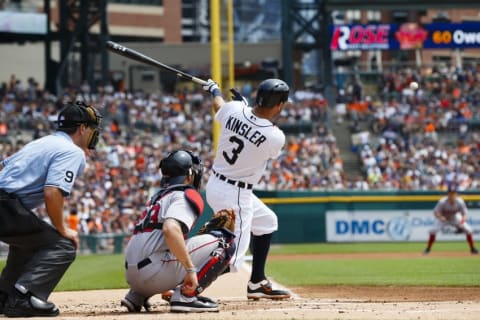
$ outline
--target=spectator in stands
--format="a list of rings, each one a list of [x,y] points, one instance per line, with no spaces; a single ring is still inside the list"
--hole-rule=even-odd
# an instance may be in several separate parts
[[[7,123],[4,121],[0,121],[0,141],[6,141],[9,132]]]
[[[78,232],[79,228],[79,220],[77,208],[73,207],[70,209],[70,212],[67,218],[67,224],[70,228],[70,229],[74,230]]]
[[[358,125],[368,128],[366,138],[358,148],[359,162],[363,167],[362,181],[358,177],[347,182],[335,137],[324,121],[327,103],[319,92],[311,89],[294,94],[295,106],[281,114],[280,123],[296,123],[311,117],[315,119],[311,132],[288,135],[292,145],[277,161],[268,164],[270,174],[263,176],[258,187],[264,190],[323,190],[349,188],[393,190],[419,188],[423,190],[436,190],[444,188],[453,171],[463,180],[459,188],[473,188],[480,185],[479,166],[475,156],[480,148],[480,136],[472,128],[468,119],[476,119],[480,114],[480,92],[475,68],[461,70],[435,69],[426,77],[417,69],[387,71],[379,88],[379,94],[370,96],[372,101],[362,100],[366,93],[361,91],[356,93],[358,100],[355,109]],[[88,93],[88,99],[96,99],[107,124],[102,144],[98,146],[94,161],[86,169],[84,176],[78,180],[79,190],[72,194],[70,201],[77,206],[81,233],[86,231],[86,220],[102,213],[99,203],[107,202],[112,213],[109,218],[111,231],[120,229],[118,220],[128,227],[143,208],[144,200],[157,187],[154,182],[159,180],[154,161],[174,149],[187,146],[203,157],[207,169],[211,167],[212,147],[211,133],[212,117],[201,92],[184,90],[175,95],[155,95],[129,91],[115,92],[108,86],[95,88],[66,88],[62,98],[73,100]],[[13,74],[0,90],[0,118],[8,124],[7,143],[0,142],[0,157],[4,158],[19,148],[24,142],[32,139],[34,130],[38,128],[37,137],[54,129],[50,120],[58,111],[59,102],[56,97],[39,88],[36,79],[29,79],[24,83]],[[428,120],[434,125],[438,141],[431,141],[423,130],[423,120]],[[421,85],[415,95],[405,96],[403,92],[413,78]],[[91,184],[98,191],[87,196],[85,189]],[[449,144],[445,143],[444,134],[451,136]],[[204,180],[211,173],[206,170]],[[24,97],[32,101],[23,102]],[[417,166],[418,173],[411,168]],[[363,152],[368,146],[369,152]]]

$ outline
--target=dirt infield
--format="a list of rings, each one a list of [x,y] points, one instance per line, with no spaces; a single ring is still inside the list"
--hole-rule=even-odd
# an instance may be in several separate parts
[[[300,297],[284,301],[250,302],[246,299],[224,298],[218,298],[221,310],[217,313],[199,314],[171,314],[167,304],[156,297],[152,298],[153,312],[149,313],[132,314],[126,313],[124,309],[119,306],[119,301],[127,290],[115,290],[55,293],[52,298],[60,308],[62,319],[201,319],[220,319],[225,320],[248,319],[355,319],[374,320],[378,319],[429,320],[449,320],[456,319],[473,320],[479,319],[480,311],[480,289],[452,288],[433,289],[429,288],[403,288],[391,287],[382,289],[369,287],[314,287],[310,288],[292,288]]]
[[[153,313],[128,314],[124,308],[120,307],[119,302],[126,292],[126,289],[76,292],[54,292],[50,299],[58,305],[61,311],[60,319],[211,319],[231,320],[244,319],[319,319],[392,320],[396,319],[409,320],[449,320],[454,319],[475,320],[480,319],[480,287],[418,287],[318,286],[288,288],[295,294],[292,299],[281,301],[248,301],[245,296],[246,284],[248,280],[248,271],[222,276],[209,288],[205,291],[206,295],[218,300],[221,311],[217,313],[193,314],[171,314],[167,303],[161,300],[159,296],[152,297]],[[341,255],[346,258],[367,258],[378,254]],[[405,257],[405,254],[380,254],[384,257],[395,258]],[[326,259],[329,255],[318,255],[315,259]],[[272,256],[272,259],[284,259],[293,257]],[[296,255],[294,259],[303,259],[308,257]],[[436,255],[452,255],[449,253],[435,253]],[[314,258],[309,254],[308,259]]]

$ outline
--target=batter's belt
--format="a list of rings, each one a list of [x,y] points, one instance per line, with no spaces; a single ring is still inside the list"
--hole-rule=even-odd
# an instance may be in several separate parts
[[[248,183],[241,181],[230,179],[225,176],[224,175],[219,173],[212,169],[213,174],[219,179],[237,187],[246,189],[250,190],[253,188],[253,184]]]

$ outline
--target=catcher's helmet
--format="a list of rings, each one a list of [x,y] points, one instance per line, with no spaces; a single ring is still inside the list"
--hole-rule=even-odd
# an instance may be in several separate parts
[[[289,92],[289,86],[283,81],[279,79],[268,79],[261,82],[257,90],[256,101],[256,105],[266,108],[272,108],[272,107],[288,100]]]
[[[197,189],[199,189],[203,172],[203,166],[200,158],[196,156],[188,150],[176,150],[167,155],[168,156],[160,161],[159,167],[162,173],[161,186],[165,187],[176,184],[182,184],[187,177],[193,175],[194,177],[192,185]]]

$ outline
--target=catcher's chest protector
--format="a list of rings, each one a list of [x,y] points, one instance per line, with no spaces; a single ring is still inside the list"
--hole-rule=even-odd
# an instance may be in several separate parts
[[[184,191],[185,198],[196,215],[197,219],[203,213],[204,207],[203,199],[196,189],[189,185],[174,185],[167,188],[159,190],[151,199],[147,209],[142,214],[134,229],[134,234],[145,232],[150,232],[156,229],[162,229],[163,223],[158,222],[158,214],[160,207],[157,201],[174,191]]]

